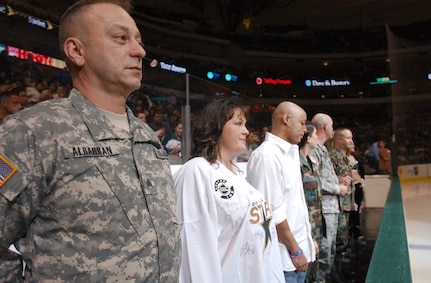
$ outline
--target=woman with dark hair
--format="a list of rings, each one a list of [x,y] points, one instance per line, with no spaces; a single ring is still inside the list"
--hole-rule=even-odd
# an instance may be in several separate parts
[[[277,233],[270,209],[262,194],[250,185],[232,161],[237,154],[246,149],[246,138],[249,132],[246,127],[247,109],[233,100],[224,100],[211,102],[204,109],[196,123],[192,135],[193,146],[192,151],[193,158],[183,165],[174,175],[174,182],[177,195],[177,215],[179,223],[182,247],[180,275],[179,282],[189,282],[242,283],[254,282],[259,283],[269,282],[282,283],[284,279],[278,245]]]
[[[320,245],[324,229],[321,203],[320,186],[319,187],[320,181],[316,171],[313,169],[313,162],[307,154],[318,145],[318,138],[315,126],[310,122],[306,122],[306,132],[298,145],[300,153],[301,170],[304,192],[309,214],[309,218],[312,229],[312,233],[315,244],[320,249]],[[321,264],[320,265],[318,259],[310,264],[307,270],[307,278],[306,282],[322,282],[327,267]]]

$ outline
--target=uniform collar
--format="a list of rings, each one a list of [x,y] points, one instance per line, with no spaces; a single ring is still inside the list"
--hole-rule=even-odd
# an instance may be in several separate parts
[[[349,164],[349,160],[348,156],[341,152],[339,149],[335,148],[332,150],[345,161],[343,162],[347,162],[345,163]]]
[[[306,165],[308,166],[308,162],[307,157],[305,157],[300,153],[299,155],[301,164]]]
[[[130,108],[126,106],[126,110],[128,118],[130,131],[121,131],[115,130],[114,132],[113,126],[101,111],[100,111],[91,103],[76,89],[72,89],[69,98],[73,106],[82,118],[93,138],[96,140],[117,139],[115,138],[126,139],[132,138],[138,142],[149,142],[155,144],[160,144],[159,140],[153,131],[145,124],[136,118]]]

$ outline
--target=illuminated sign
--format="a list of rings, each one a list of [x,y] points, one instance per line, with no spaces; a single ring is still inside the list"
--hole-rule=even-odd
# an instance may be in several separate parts
[[[210,71],[208,72],[207,73],[207,78],[212,80],[213,79],[218,80],[220,78],[220,74],[219,73],[215,73]]]
[[[169,64],[164,62],[160,62],[161,69],[162,69],[178,73],[186,73],[186,68],[177,66],[173,64]]]
[[[65,62],[62,60],[54,58],[49,56],[36,53],[23,49],[10,46],[7,46],[7,52],[8,56],[15,57],[20,59],[25,60],[31,59],[34,62],[40,64],[58,68],[63,70],[66,66]]]
[[[210,71],[208,71],[207,74],[207,78],[211,80],[216,80],[220,79],[221,75],[221,74],[216,72]],[[224,75],[224,79],[229,82],[231,81],[236,82],[238,79],[238,77],[239,76],[227,73]]]
[[[27,17],[28,23],[29,23],[33,25],[38,26],[45,29],[52,29],[52,25],[51,28],[48,28],[50,24],[49,21],[42,20],[31,16],[29,16]]]
[[[238,80],[238,76],[230,74],[226,74],[225,76],[225,80],[228,81],[232,81],[236,82]]]
[[[307,80],[305,81],[305,85],[308,87],[325,87],[344,86],[348,86],[351,84],[349,80],[335,80],[333,79],[329,80],[330,79],[322,81],[314,80]]]
[[[20,11],[14,9],[8,5],[0,5],[0,13],[4,14],[7,16],[17,16],[25,19],[27,23],[31,24],[32,25],[37,26],[44,29],[51,30],[53,29],[53,26],[49,20],[45,20],[32,16]]]
[[[256,84],[260,85],[264,84],[277,85],[290,85],[292,84],[292,80],[288,79],[281,79],[275,78],[277,79],[271,78],[265,78],[257,77],[256,80]]]
[[[396,80],[391,80],[390,77],[379,77],[375,79],[377,80],[373,82],[370,82],[370,85],[385,84],[391,84],[399,82]]]

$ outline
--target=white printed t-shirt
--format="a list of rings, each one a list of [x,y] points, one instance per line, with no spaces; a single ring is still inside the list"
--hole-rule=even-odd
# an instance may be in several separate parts
[[[277,233],[269,206],[263,198],[262,194],[252,187],[238,171],[236,175],[220,163],[210,164],[205,158],[197,157],[189,161],[174,173],[174,182],[177,195],[177,215],[180,226],[180,232],[182,248],[180,274],[179,282],[244,283],[265,283],[269,282],[284,283],[284,277],[279,253]]]

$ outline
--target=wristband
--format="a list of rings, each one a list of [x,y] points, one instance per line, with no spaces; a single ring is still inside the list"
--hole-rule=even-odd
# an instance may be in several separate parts
[[[295,253],[294,254],[290,253],[290,250],[289,253],[292,258],[299,257],[303,252],[301,248],[299,248],[299,250]]]

